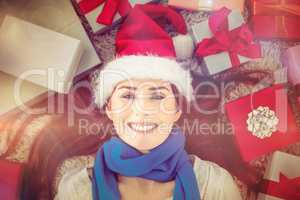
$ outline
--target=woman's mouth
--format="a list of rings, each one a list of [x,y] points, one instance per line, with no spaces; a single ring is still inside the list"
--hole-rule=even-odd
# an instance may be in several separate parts
[[[128,125],[128,127],[134,131],[136,132],[143,133],[151,132],[153,130],[159,126],[155,123],[138,123],[130,122],[126,124]]]

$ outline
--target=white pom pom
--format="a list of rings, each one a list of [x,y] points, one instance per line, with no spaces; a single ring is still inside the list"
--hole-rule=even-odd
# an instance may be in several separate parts
[[[189,34],[183,35],[181,34],[172,38],[174,47],[175,49],[177,58],[181,59],[185,59],[190,58],[192,57],[194,50],[194,43],[192,38]]]

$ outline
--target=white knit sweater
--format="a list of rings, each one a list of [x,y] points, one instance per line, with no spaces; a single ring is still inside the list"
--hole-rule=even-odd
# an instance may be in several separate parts
[[[201,196],[201,200],[241,200],[242,198],[239,191],[237,186],[234,181],[231,175],[223,168],[214,163],[207,161],[202,160],[194,155],[189,155],[194,158],[194,163],[193,167],[197,180]],[[62,178],[58,186],[58,192],[54,200],[92,200],[92,184],[90,179],[88,175],[87,168],[81,169],[75,169],[65,174]],[[171,198],[164,200],[173,200]]]

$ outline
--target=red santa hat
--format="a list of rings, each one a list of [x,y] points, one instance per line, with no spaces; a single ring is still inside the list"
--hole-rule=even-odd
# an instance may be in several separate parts
[[[95,97],[95,103],[101,108],[111,95],[115,87],[120,81],[132,79],[159,79],[167,81],[175,85],[181,94],[189,101],[194,100],[191,75],[189,71],[183,69],[176,61],[176,57],[185,58],[189,57],[192,53],[193,41],[188,35],[186,25],[182,16],[170,8],[160,4],[147,4],[145,5],[136,5],[131,11],[117,33],[116,38],[116,48],[117,54],[115,59],[107,64],[100,72],[96,80]],[[166,17],[180,35],[172,39],[155,21],[158,17]],[[189,47],[189,52],[181,49],[187,46]],[[177,54],[179,49],[180,55]],[[178,46],[178,41],[181,43]]]

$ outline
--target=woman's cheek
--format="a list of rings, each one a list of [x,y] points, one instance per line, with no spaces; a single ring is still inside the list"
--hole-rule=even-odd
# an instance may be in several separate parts
[[[130,111],[132,106],[130,101],[126,101],[121,99],[119,99],[112,102],[113,107],[112,105],[113,112],[117,114],[118,115],[125,115]]]
[[[161,113],[163,113],[165,115],[172,115],[176,112],[177,108],[176,101],[174,97],[168,96],[170,97],[167,97],[160,102],[160,109]]]

